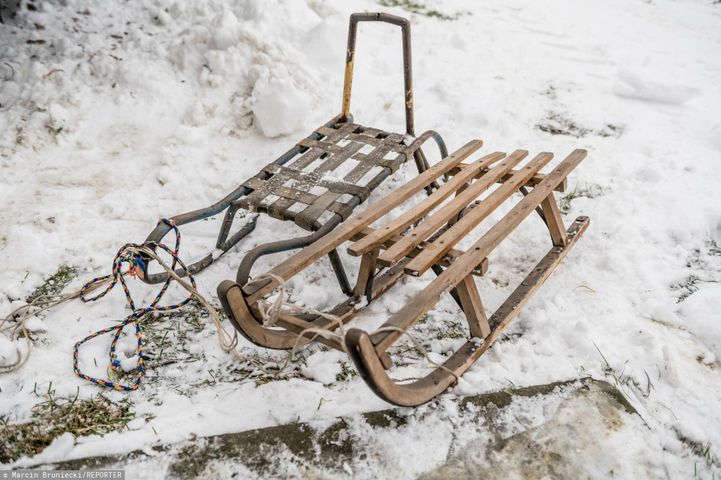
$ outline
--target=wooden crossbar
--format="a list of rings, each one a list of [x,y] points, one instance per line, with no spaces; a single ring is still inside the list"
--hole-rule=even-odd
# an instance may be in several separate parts
[[[338,328],[338,323],[328,322],[321,327],[318,326],[289,314],[281,313],[278,318],[277,325],[282,327],[296,334],[301,335],[308,339],[312,339],[329,347],[342,351],[344,351],[340,343],[336,338],[319,335],[314,331],[307,331],[305,330],[322,328],[332,331]],[[350,318],[352,311],[351,309],[346,315],[346,320]]]
[[[438,205],[449,196],[462,187],[481,171],[490,165],[505,157],[504,153],[496,152],[485,156],[470,165],[457,175],[447,182],[438,190],[418,204],[400,216],[381,228],[354,243],[348,247],[348,253],[354,256],[359,256],[372,250],[387,240],[392,238],[413,223],[417,221]]]
[[[411,180],[380,201],[371,205],[363,211],[351,217],[331,232],[272,269],[268,272],[283,279],[289,278],[319,259],[344,242],[360,232],[367,226],[387,213],[457,165],[482,146],[482,140],[471,140],[462,147]],[[278,286],[278,282],[273,279],[269,281],[264,279],[262,285],[246,298],[249,304],[255,303]],[[255,287],[255,282],[249,282],[246,286]]]
[[[552,159],[553,155],[549,153],[541,153],[493,192],[467,213],[442,235],[425,248],[422,253],[415,257],[406,267],[406,273],[415,276],[419,276],[425,272],[443,256],[446,252],[460,241],[491,213],[523,185],[535,174]]]
[[[439,301],[441,295],[455,287],[471,272],[475,265],[484,258],[526,218],[587,155],[586,150],[576,149],[566,158],[508,213],[484,235],[476,243],[435,279],[420,293],[413,298],[402,308],[390,317],[383,327],[393,327],[406,330]],[[374,333],[371,337],[377,351],[383,354],[402,334],[396,331]]]
[[[382,252],[378,259],[379,263],[384,266],[390,266],[405,256],[422,242],[427,239],[435,232],[470,204],[475,199],[491,186],[509,170],[523,159],[529,153],[524,150],[517,150],[489,170],[489,172],[472,184],[431,216],[407,233],[392,247]]]

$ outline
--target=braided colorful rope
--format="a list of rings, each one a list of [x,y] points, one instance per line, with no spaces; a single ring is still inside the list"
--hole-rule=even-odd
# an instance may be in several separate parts
[[[127,273],[132,276],[138,275],[142,276],[145,267],[143,257],[133,250],[141,247],[160,248],[169,254],[172,258],[171,270],[175,270],[179,265],[195,289],[195,280],[184,263],[179,259],[179,252],[181,241],[181,235],[176,225],[169,219],[160,220],[172,228],[176,238],[174,250],[161,243],[153,242],[148,242],[141,245],[132,243],[124,245],[118,252],[113,262],[112,274],[95,278],[83,286],[80,297],[83,302],[90,302],[98,300],[110,292],[119,282],[123,288],[129,307],[134,311],[121,322],[115,325],[98,331],[77,342],[74,347],[73,358],[73,368],[76,376],[104,387],[110,388],[120,391],[133,391],[138,389],[145,371],[144,364],[142,332],[140,322],[145,316],[153,312],[166,312],[176,310],[189,303],[192,299],[192,295],[177,304],[164,306],[157,306],[173,279],[170,275],[152,302],[146,307],[136,308],[124,277]],[[136,376],[135,381],[129,385],[125,385],[85,374],[79,369],[79,349],[85,343],[99,336],[109,333],[114,332],[109,352],[110,360],[110,370],[115,371],[120,370],[121,364],[117,357],[117,344],[126,326],[133,323],[137,340],[137,364],[135,368]],[[94,297],[87,298],[84,293],[91,284],[112,278],[112,280],[105,289]],[[126,263],[130,265],[127,272],[122,272],[122,266]]]

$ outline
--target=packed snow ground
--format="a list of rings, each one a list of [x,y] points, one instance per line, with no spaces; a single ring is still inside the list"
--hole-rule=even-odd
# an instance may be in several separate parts
[[[649,460],[669,477],[710,476],[720,468],[721,440],[721,182],[721,7],[705,0],[669,0],[437,2],[429,6],[456,18],[445,20],[364,1],[141,1],[118,4],[68,0],[41,2],[0,28],[0,306],[3,315],[63,264],[80,267],[81,275],[69,288],[109,270],[114,254],[124,242],[141,242],[160,218],[211,204],[339,111],[347,18],[352,11],[381,10],[411,17],[413,27],[416,123],[418,132],[435,128],[453,150],[472,138],[484,139],[484,152],[524,149],[555,152],[557,160],[577,147],[589,149],[589,157],[572,175],[568,185],[580,196],[565,199],[567,223],[580,214],[591,216],[592,225],[567,259],[508,330],[510,335],[473,366],[451,396],[587,376],[616,379],[665,454]],[[126,432],[59,441],[31,463],[126,451],[149,445],[300,420],[315,420],[385,407],[356,375],[344,374],[348,364],[341,354],[311,348],[296,367],[294,378],[270,382],[242,381],[234,360],[219,349],[210,324],[190,332],[185,360],[156,369],[136,393],[105,392],[111,399],[131,398],[137,419]],[[118,290],[96,304],[68,303],[32,323],[40,338],[29,361],[20,371],[0,377],[0,412],[8,422],[24,421],[50,384],[58,396],[92,397],[100,389],[72,375],[71,347],[79,339],[128,315],[123,296]],[[364,25],[360,28],[352,109],[359,123],[400,131],[404,122],[399,34],[393,27]],[[477,282],[489,310],[495,308],[549,246],[540,221],[531,218],[492,255],[489,274]],[[299,233],[292,226],[263,218],[252,236],[198,277],[201,292],[212,298],[218,281],[233,277],[244,252],[262,242]],[[340,299],[327,264],[290,284],[292,299],[323,308]],[[437,338],[434,329],[462,323],[451,300],[437,306],[421,336],[439,359],[458,345],[458,339]],[[360,321],[369,327],[380,323],[428,279],[406,283],[372,306]],[[213,244],[219,221],[186,228],[183,258],[198,259]],[[110,338],[101,338],[82,351],[84,367],[102,376]],[[414,174],[409,165],[373,194],[378,199]],[[285,358],[241,342],[240,353],[272,362]],[[400,377],[412,376],[426,367],[418,358],[394,372]],[[149,302],[155,290],[134,283],[133,292]],[[0,338],[2,361],[14,358],[14,347]]]

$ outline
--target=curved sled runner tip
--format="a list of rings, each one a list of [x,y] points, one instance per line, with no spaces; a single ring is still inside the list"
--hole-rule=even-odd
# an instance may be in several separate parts
[[[455,376],[448,371],[438,368],[422,379],[406,384],[399,384],[389,377],[377,352],[368,333],[359,329],[351,329],[346,333],[345,340],[348,353],[361,376],[372,391],[387,402],[400,406],[415,406],[425,403],[441,393],[456,381]]]
[[[346,334],[345,341],[347,350],[361,376],[374,393],[388,402],[400,406],[415,406],[428,402],[454,384],[479,357],[488,350],[563,259],[587,228],[590,222],[589,217],[581,216],[566,231],[565,246],[554,246],[498,309],[488,320],[491,330],[484,340],[477,338],[469,340],[441,365],[426,376],[414,382],[399,385],[387,373],[377,349],[389,335],[381,335],[376,343],[372,338],[377,334],[371,334],[359,329],[350,329]]]
[[[225,280],[217,288],[217,293],[224,310],[228,315],[231,322],[238,332],[250,341],[265,348],[287,350],[292,348],[296,345],[301,345],[308,343],[309,339],[299,339],[296,334],[287,330],[276,330],[265,327],[252,313],[245,302],[240,286],[233,281]]]

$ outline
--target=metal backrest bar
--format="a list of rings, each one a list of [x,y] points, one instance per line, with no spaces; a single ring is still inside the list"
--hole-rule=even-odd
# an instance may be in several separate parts
[[[400,26],[402,31],[403,55],[404,83],[406,128],[406,133],[414,135],[412,76],[411,39],[410,23],[407,19],[384,13],[354,13],[350,17],[343,92],[341,120],[348,120],[350,113],[350,105],[357,30],[357,22],[383,22]]]

